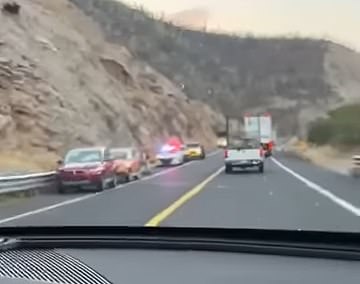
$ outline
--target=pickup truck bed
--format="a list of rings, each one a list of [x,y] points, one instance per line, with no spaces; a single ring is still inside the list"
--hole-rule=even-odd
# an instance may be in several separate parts
[[[264,172],[264,154],[260,147],[258,148],[232,148],[225,150],[225,173],[231,173],[234,168],[239,168],[243,169],[252,168],[258,168],[259,172],[262,173]]]

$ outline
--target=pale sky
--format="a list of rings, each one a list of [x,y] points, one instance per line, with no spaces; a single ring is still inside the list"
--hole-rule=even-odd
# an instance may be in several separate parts
[[[360,50],[360,0],[126,0],[122,2],[138,3],[142,5],[146,8],[157,13],[164,12],[170,14],[193,8],[206,8],[209,12],[211,16],[209,27],[238,32],[249,32],[264,35],[292,34],[297,33],[304,36],[326,37]]]

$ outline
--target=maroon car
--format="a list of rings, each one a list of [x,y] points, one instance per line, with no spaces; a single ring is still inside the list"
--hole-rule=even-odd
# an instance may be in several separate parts
[[[68,188],[91,189],[98,191],[102,191],[107,188],[115,186],[115,180],[114,161],[110,159],[109,149],[105,147],[96,147],[92,148],[85,148],[73,149],[66,154],[64,161],[59,161],[60,165],[58,169],[59,192],[64,193]]]

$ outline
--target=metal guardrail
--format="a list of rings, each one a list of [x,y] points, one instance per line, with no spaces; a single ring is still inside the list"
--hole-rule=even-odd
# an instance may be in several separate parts
[[[17,193],[22,192],[29,192],[38,190],[43,189],[48,189],[50,190],[56,187],[56,171],[51,172],[37,173],[20,175],[6,176],[0,176],[0,195],[5,194]],[[148,164],[148,168],[145,174],[150,175],[152,174],[152,170],[159,165],[158,161]]]
[[[21,175],[6,176],[0,177],[0,195],[4,194],[8,194],[24,192],[30,192],[43,189],[48,189],[50,190],[55,188],[56,184],[56,172],[55,171],[51,172],[38,173]],[[152,169],[156,167],[158,163],[148,164],[148,170],[145,174],[152,174]]]
[[[355,155],[352,157],[353,165],[356,166],[360,167],[360,155]]]
[[[5,194],[21,192],[34,190],[46,188],[54,185],[56,181],[56,172],[47,172],[43,173],[29,174],[17,176],[0,177],[0,194]]]
[[[352,158],[352,162],[351,175],[354,177],[360,177],[360,155],[354,155]]]

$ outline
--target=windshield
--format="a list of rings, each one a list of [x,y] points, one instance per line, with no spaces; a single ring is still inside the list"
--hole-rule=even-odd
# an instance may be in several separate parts
[[[64,163],[66,164],[77,163],[82,163],[97,162],[101,162],[102,158],[101,151],[95,150],[76,150],[70,152],[66,155]]]
[[[299,230],[360,232],[360,0],[183,0],[40,0],[34,1],[2,0],[0,8],[0,226],[151,226]]]

